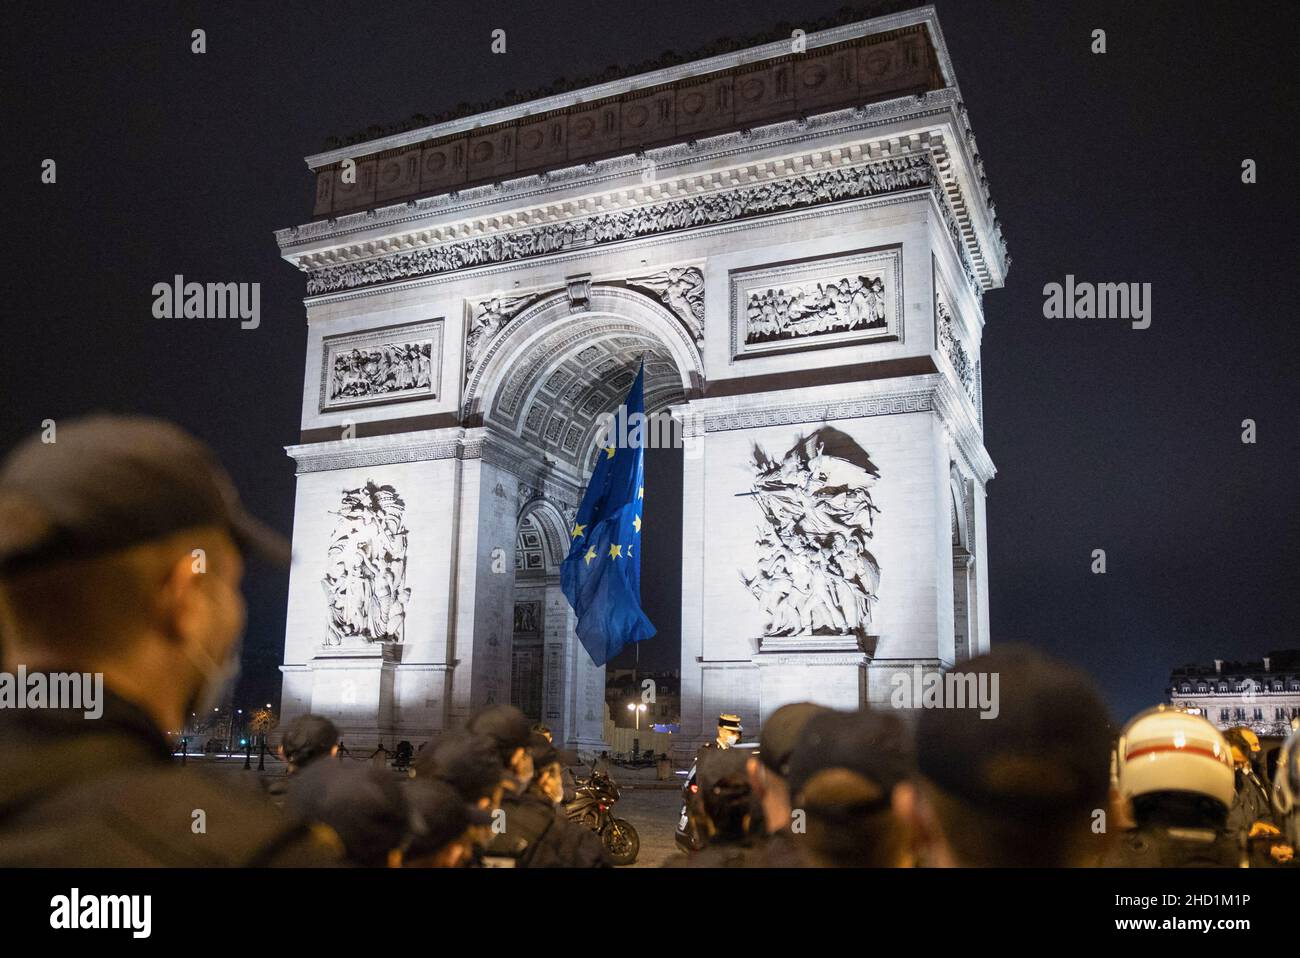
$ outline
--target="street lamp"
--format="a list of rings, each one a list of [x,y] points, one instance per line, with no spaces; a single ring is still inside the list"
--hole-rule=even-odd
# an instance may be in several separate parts
[[[636,725],[636,730],[639,731],[641,714],[647,711],[647,707],[644,703],[638,704],[629,702],[626,709],[635,713]]]

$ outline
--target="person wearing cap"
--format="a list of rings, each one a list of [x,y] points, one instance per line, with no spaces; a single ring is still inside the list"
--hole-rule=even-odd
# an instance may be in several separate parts
[[[787,782],[794,815],[802,822],[802,829],[792,828],[790,842],[801,856],[801,863],[809,867],[903,867],[911,864],[911,840],[904,811],[912,797],[913,764],[907,732],[900,717],[890,712],[867,710],[848,713],[821,709],[805,718],[787,763]]]
[[[297,717],[285,728],[277,752],[286,764],[285,775],[268,780],[265,790],[274,803],[281,807],[294,780],[293,776],[315,761],[336,758],[339,750],[339,730],[329,719],[316,715],[308,714]]]
[[[1116,745],[1116,787],[1135,825],[1121,832],[1102,860],[1106,867],[1235,867],[1242,862],[1243,845],[1227,826],[1228,811],[1234,796],[1234,775],[1230,746],[1222,733],[1203,717],[1173,706],[1163,705],[1144,711],[1130,720],[1121,732]]]
[[[529,743],[529,767],[535,770],[523,790],[503,796],[499,809],[500,814],[483,854],[484,863],[491,867],[543,868],[548,867],[602,867],[610,865],[603,844],[595,833],[570,821],[556,809],[562,795],[559,754],[545,737],[531,732]]]
[[[576,868],[613,867],[601,839],[593,830],[569,820],[560,804],[563,799],[563,780],[560,754],[545,736],[534,732],[529,747],[535,773],[528,786],[513,800],[503,800],[502,828],[486,849],[486,854],[500,856],[511,861],[514,867],[535,868]]]
[[[425,777],[410,783],[407,796],[411,812],[411,827],[401,850],[401,866],[405,868],[449,868],[468,867],[474,860],[477,831],[491,824],[491,815],[487,809],[468,804],[453,787],[438,779]]]
[[[533,769],[529,744],[533,734],[529,720],[518,708],[509,705],[493,704],[484,707],[474,713],[467,723],[466,728],[470,733],[484,735],[493,740],[502,766],[509,774],[506,789],[507,794],[518,794],[526,788],[533,775]]]
[[[802,702],[781,706],[771,714],[762,726],[758,754],[747,759],[747,772],[752,792],[761,807],[766,836],[758,857],[761,867],[799,867],[805,864],[791,828],[791,799],[788,782],[791,757],[803,728],[812,717],[830,710],[812,703]]]
[[[165,733],[180,730],[191,715],[212,711],[237,669],[246,606],[239,590],[245,559],[255,556],[287,562],[288,543],[244,513],[229,478],[203,444],[177,427],[155,419],[103,415],[61,423],[52,443],[35,436],[13,450],[0,467],[0,668],[6,671],[85,673],[103,677],[102,714],[96,717],[63,708],[0,711],[0,865],[81,866],[161,866],[316,865],[337,861],[336,849],[316,830],[275,810],[262,798],[173,765]]]
[[[918,843],[920,864],[951,867],[1052,867],[1094,864],[1103,851],[1105,836],[1092,830],[1108,803],[1111,734],[1106,709],[1093,683],[1083,674],[1026,647],[1010,644],[961,664],[949,674],[970,684],[983,680],[995,693],[998,706],[996,717],[986,710],[956,707],[918,709],[915,740],[918,787],[901,808]]]
[[[561,776],[563,788],[562,802],[566,804],[576,799],[577,789],[576,779],[569,762],[565,757],[571,753],[561,753],[560,757],[561,765]],[[541,723],[533,725],[533,731],[543,736],[550,743],[554,743],[553,732],[549,727]],[[576,756],[571,764],[577,764]]]
[[[466,726],[471,733],[484,735],[493,741],[504,774],[504,790],[496,810],[492,833],[482,851],[482,863],[488,867],[526,867],[538,844],[554,822],[554,809],[525,794],[535,775],[531,748],[538,740],[545,742],[544,737],[532,731],[532,724],[517,707],[493,703],[472,714]]]
[[[340,839],[349,865],[371,868],[397,867],[401,865],[403,848],[412,829],[412,814],[401,781],[388,772],[371,767],[348,767],[336,762],[316,762],[296,777],[295,786],[288,795],[287,808],[300,818],[327,827]]]
[[[703,757],[711,750],[727,750],[738,744],[743,736],[743,726],[739,716],[732,713],[719,714],[715,740],[704,744],[697,751],[689,773],[683,785],[680,814],[675,834],[675,842],[680,849],[687,852],[697,851],[702,848],[704,839],[699,826],[692,818],[692,809],[698,806],[691,799],[698,791],[698,768]]]
[[[1255,761],[1261,750],[1259,737],[1247,726],[1235,726],[1225,731],[1224,735],[1230,748],[1234,769],[1235,795],[1228,816],[1228,829],[1249,838],[1256,837],[1262,831],[1277,833],[1272,818],[1272,810],[1267,789],[1256,770]]]
[[[412,770],[415,782],[437,780],[453,788],[466,804],[482,812],[488,820],[473,824],[470,836],[473,841],[472,866],[481,865],[481,851],[491,838],[490,824],[492,811],[500,806],[509,776],[500,762],[495,741],[487,736],[461,731],[445,736],[433,746],[422,751],[415,761]]]
[[[748,777],[746,756],[737,748],[703,750],[697,769],[698,790],[691,795],[692,819],[699,829],[702,847],[688,856],[673,855],[664,863],[665,867],[711,868],[743,868],[753,865],[755,846],[752,825],[756,808]]]

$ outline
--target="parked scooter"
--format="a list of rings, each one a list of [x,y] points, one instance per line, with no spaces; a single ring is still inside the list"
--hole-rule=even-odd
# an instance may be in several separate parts
[[[605,772],[594,769],[589,777],[576,779],[576,797],[565,805],[565,811],[569,819],[590,828],[600,836],[614,865],[628,865],[635,862],[639,851],[639,836],[635,828],[624,819],[614,817],[611,810],[620,797],[618,787]]]

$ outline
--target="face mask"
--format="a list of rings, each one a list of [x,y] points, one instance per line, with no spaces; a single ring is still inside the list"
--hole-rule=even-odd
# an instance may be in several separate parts
[[[226,694],[237,679],[241,669],[241,643],[235,642],[223,663],[218,663],[204,651],[195,652],[187,647],[183,654],[203,677],[202,684],[196,693],[190,711],[200,714],[208,713],[220,705]]]

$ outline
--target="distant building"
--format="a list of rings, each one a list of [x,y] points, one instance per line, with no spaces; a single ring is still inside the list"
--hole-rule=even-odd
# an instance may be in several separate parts
[[[613,723],[617,728],[633,728],[637,726],[637,715],[627,706],[645,704],[646,708],[640,715],[640,728],[645,729],[655,725],[663,726],[679,724],[680,718],[680,676],[674,671],[653,672],[624,669],[610,669],[606,681],[606,700]],[[653,701],[646,702],[647,691],[653,688]],[[652,681],[654,686],[647,686],[646,681]]]
[[[1189,665],[1173,670],[1166,693],[1171,704],[1197,708],[1220,729],[1243,725],[1262,735],[1285,735],[1293,718],[1300,718],[1300,650],[1273,651],[1259,661],[1243,663],[1216,659],[1212,666]]]

